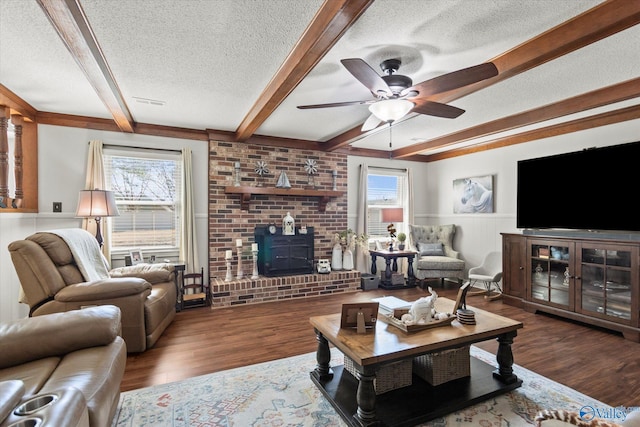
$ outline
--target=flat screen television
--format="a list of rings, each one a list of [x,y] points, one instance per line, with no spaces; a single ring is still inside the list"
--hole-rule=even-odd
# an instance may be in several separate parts
[[[557,155],[519,161],[517,167],[517,228],[536,229],[551,229],[640,231],[640,212],[636,206],[640,198],[640,141],[619,145],[589,149]]]

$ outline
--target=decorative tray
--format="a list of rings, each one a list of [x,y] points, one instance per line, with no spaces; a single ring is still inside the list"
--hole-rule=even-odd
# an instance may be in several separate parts
[[[409,309],[394,309],[393,314],[382,314],[379,316],[379,320],[394,326],[406,333],[411,333],[442,326],[450,325],[456,318],[456,316],[452,315],[445,319],[439,320],[424,324],[406,325],[400,319],[402,315],[408,313]]]

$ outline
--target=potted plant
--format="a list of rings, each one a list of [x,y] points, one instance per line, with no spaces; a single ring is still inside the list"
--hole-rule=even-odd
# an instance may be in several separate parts
[[[399,242],[398,249],[400,250],[404,250],[405,248],[405,242],[407,237],[405,233],[401,232],[397,234],[397,239]]]

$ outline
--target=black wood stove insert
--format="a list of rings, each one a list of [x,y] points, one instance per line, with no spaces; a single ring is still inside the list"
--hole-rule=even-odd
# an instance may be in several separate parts
[[[289,275],[310,274],[314,272],[314,231],[313,227],[307,227],[307,234],[283,235],[281,227],[276,227],[276,232],[272,235],[266,226],[255,227],[254,234],[255,241],[258,245],[258,273],[265,276],[282,276]]]

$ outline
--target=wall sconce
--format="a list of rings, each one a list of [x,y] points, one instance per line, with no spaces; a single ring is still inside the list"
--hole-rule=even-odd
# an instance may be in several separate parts
[[[120,216],[116,203],[114,195],[112,191],[100,190],[96,189],[94,190],[80,190],[76,214],[76,217],[85,218],[95,218],[96,224],[96,238],[100,247],[103,245],[103,239],[101,233],[100,223],[102,217]]]

